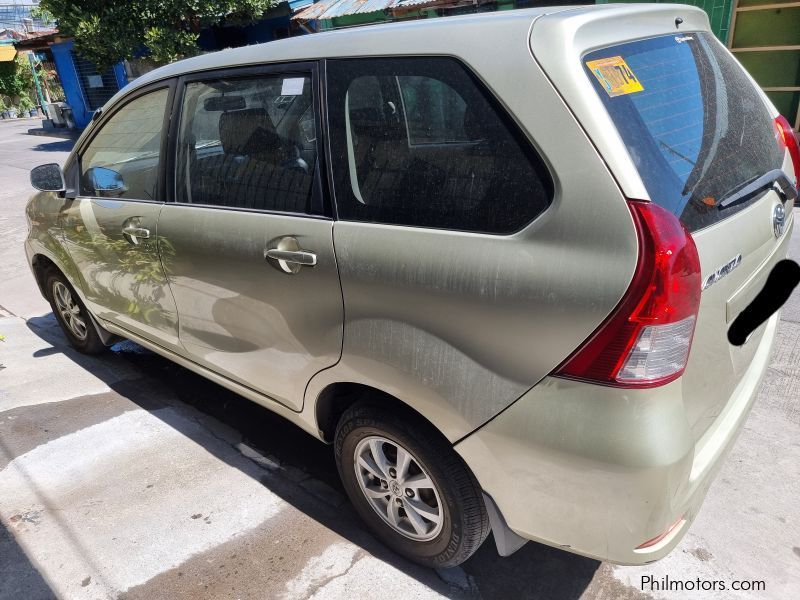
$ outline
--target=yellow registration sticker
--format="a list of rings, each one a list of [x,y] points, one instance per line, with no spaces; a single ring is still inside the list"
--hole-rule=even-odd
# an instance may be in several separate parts
[[[587,66],[605,89],[609,96],[613,97],[623,95],[639,92],[645,90],[636,76],[620,55],[599,60],[587,61]]]

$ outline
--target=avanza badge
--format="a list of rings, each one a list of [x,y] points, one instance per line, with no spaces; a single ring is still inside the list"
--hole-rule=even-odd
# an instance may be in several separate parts
[[[741,264],[742,259],[742,255],[741,253],[717,269],[706,278],[701,289],[704,290],[726,276],[737,267]]]

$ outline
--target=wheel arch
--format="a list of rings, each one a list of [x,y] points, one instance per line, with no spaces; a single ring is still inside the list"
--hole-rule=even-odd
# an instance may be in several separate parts
[[[31,267],[38,286],[43,297],[49,302],[50,298],[46,285],[48,274],[55,271],[61,274],[71,285],[74,291],[81,299],[85,307],[85,298],[83,298],[82,289],[74,281],[70,276],[65,269],[44,253],[39,252],[34,254],[31,259]],[[99,322],[87,307],[86,310],[90,321],[105,346],[110,346],[120,340],[119,337],[107,331]]]
[[[371,402],[382,407],[389,408],[412,419],[420,420],[439,433],[443,438],[447,439],[441,430],[432,422],[417,410],[399,398],[383,390],[367,384],[344,381],[329,384],[317,395],[314,410],[317,427],[321,434],[322,440],[330,444],[334,438],[337,425],[342,414],[353,405],[358,402]]]
[[[333,442],[337,425],[342,414],[357,402],[370,401],[417,420],[421,420],[440,435],[445,442],[450,443],[439,428],[417,410],[395,396],[370,385],[352,382],[338,382],[327,385],[316,398],[315,412],[317,427],[323,440],[327,443]],[[499,555],[506,557],[520,549],[528,540],[521,537],[510,529],[493,498],[484,491],[482,495],[490,525],[490,530],[494,532],[494,540]],[[477,479],[469,464],[461,457],[465,468]]]
[[[42,296],[48,299],[47,289],[45,288],[46,276],[49,270],[57,270],[63,273],[64,271],[50,258],[44,254],[38,253],[31,258],[31,267],[36,281]]]
[[[52,270],[60,272],[70,283],[84,302],[84,282],[83,277],[67,250],[57,238],[48,235],[44,239],[29,239],[26,248],[31,270],[44,297],[48,298],[46,287],[46,274]]]

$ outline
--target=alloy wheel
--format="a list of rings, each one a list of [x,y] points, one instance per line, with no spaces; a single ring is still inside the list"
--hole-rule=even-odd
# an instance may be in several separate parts
[[[359,486],[374,511],[394,530],[411,539],[418,541],[428,541],[434,539],[442,529],[444,517],[440,493],[428,473],[419,460],[399,444],[381,436],[369,436],[360,441],[355,450],[354,465]]]
[[[80,307],[75,300],[69,288],[60,281],[56,281],[53,285],[53,296],[56,307],[63,321],[67,326],[72,334],[80,340],[85,340],[87,336],[87,328],[85,318],[81,311]]]

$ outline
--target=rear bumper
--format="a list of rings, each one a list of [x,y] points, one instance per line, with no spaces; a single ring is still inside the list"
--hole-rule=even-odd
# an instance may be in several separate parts
[[[778,314],[769,319],[752,362],[716,421],[697,442],[693,439],[683,406],[681,380],[651,390],[623,390],[548,377],[493,420],[454,446],[471,468],[484,490],[493,498],[510,528],[522,537],[598,559],[623,564],[645,564],[662,558],[677,545],[697,514],[708,489],[748,415],[769,360],[776,333]],[[645,549],[635,549],[660,535],[678,522],[665,538]]]

